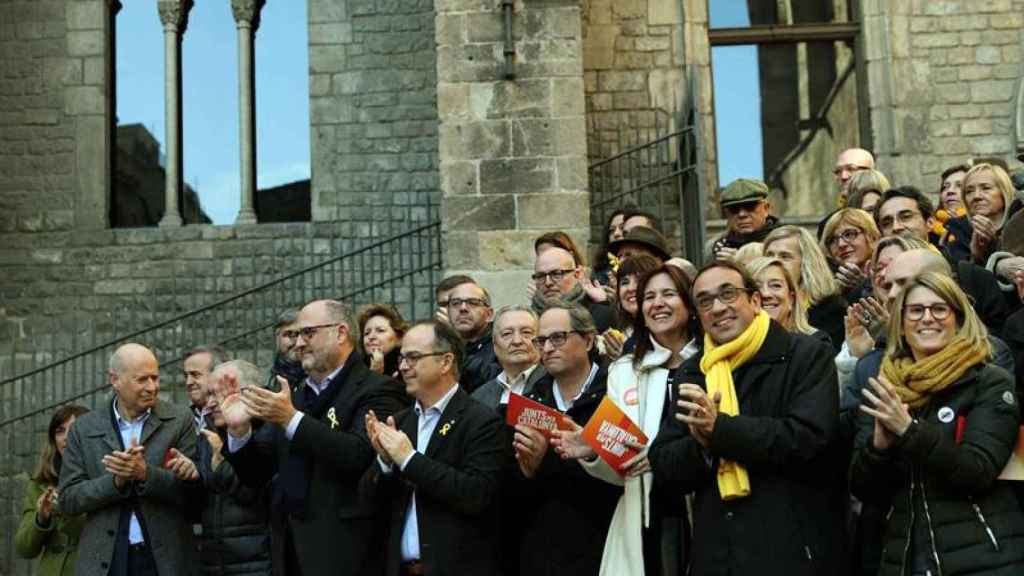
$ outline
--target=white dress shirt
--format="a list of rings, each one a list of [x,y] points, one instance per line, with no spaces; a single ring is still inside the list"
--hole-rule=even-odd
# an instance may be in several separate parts
[[[502,387],[502,393],[498,404],[508,404],[511,393],[522,394],[524,390],[527,381],[539,364],[535,364],[522,372],[510,382],[507,373],[504,369],[497,377],[497,381]]]
[[[557,380],[554,381],[553,392],[554,397],[558,410],[564,413],[573,406],[576,400],[580,398],[594,379],[599,369],[598,364],[593,364],[590,372],[586,380],[577,395],[568,402],[563,399]]]
[[[121,416],[117,408],[117,400],[115,396],[113,404],[114,415],[123,444],[125,451],[130,448],[133,440],[140,443],[143,428],[145,422],[151,414],[151,409],[147,411],[134,420],[129,420]],[[145,542],[139,521],[133,511],[130,518],[129,533],[129,543],[133,545]]]
[[[418,417],[416,450],[398,465],[403,472],[416,453],[424,455],[433,432],[450,400],[460,386],[456,384],[434,405],[424,410],[418,400],[413,407]],[[416,496],[414,490],[406,513],[400,547],[401,558],[402,562],[415,561],[421,559],[416,506]],[[385,464],[378,455],[378,462],[384,472],[389,475],[392,471],[392,466]]]

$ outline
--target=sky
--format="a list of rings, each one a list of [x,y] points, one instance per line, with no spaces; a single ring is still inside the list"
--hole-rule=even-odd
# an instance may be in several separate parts
[[[714,46],[711,51],[713,76],[719,184],[723,186],[740,177],[763,179],[764,174],[761,126],[759,75],[756,46]],[[711,27],[742,27],[750,25],[746,0],[709,0]]]
[[[184,180],[199,193],[202,205],[215,224],[232,224],[240,204],[237,34],[229,0],[198,0],[192,9],[182,47],[182,64]],[[264,7],[256,40],[257,188],[264,188],[310,177],[308,67],[306,1],[269,0]],[[123,7],[117,17],[118,124],[143,123],[160,143],[164,144],[164,65],[163,32],[154,0],[122,0]]]

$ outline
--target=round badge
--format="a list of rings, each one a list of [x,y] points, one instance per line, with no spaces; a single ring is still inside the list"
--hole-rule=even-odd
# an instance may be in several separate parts
[[[630,405],[638,405],[638,391],[635,387],[626,390],[624,394],[624,400],[625,404]]]
[[[1005,403],[1012,406],[1015,402],[1014,396],[1012,392],[1007,391],[1003,393],[1002,398]]]
[[[950,407],[946,406],[941,408],[938,412],[938,417],[939,421],[945,423],[949,423],[953,421],[955,417],[954,411]]]

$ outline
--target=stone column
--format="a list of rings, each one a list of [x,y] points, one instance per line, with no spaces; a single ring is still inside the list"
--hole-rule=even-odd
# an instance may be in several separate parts
[[[260,22],[260,12],[266,0],[230,0],[237,28],[238,53],[240,145],[240,208],[235,224],[255,224],[257,220],[255,209],[256,179],[255,105],[254,52],[254,38]]]
[[[467,2],[463,0],[435,0],[438,55],[438,97],[440,165],[448,273],[470,273],[491,291],[496,305],[526,301],[525,287],[533,265],[533,238],[546,231],[561,229],[572,235],[581,247],[588,245],[589,207],[580,0],[521,0],[515,4],[516,80],[505,81],[501,2]]]
[[[193,0],[159,0],[158,5],[159,16],[164,28],[165,54],[165,145],[166,149],[165,182],[165,212],[159,224],[162,227],[177,227],[182,225],[179,202],[182,185],[182,130],[181,107],[181,40],[187,26],[188,13],[193,5]]]

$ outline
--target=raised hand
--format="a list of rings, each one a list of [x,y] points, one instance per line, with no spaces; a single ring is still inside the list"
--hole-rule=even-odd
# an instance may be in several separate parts
[[[223,441],[218,434],[208,429],[203,429],[200,432],[207,441],[211,448],[211,467],[215,472],[219,466],[223,461]]]
[[[44,491],[37,500],[37,522],[40,526],[44,526],[48,525],[55,509],[58,498],[58,494],[55,487],[49,486]]]
[[[615,360],[621,356],[625,340],[625,335],[617,330],[609,329],[600,336],[604,344],[605,356],[610,360]]]
[[[585,268],[580,283],[582,287],[592,302],[604,302],[608,299],[608,295],[603,286],[592,278],[592,274],[590,268]]]
[[[977,262],[982,262],[987,255],[990,245],[995,238],[997,231],[993,223],[988,217],[980,215],[975,215],[970,218],[973,231],[970,243],[970,247],[972,258]]]
[[[537,430],[528,426],[516,424],[513,445],[517,462],[523,474],[528,478],[534,478],[548,449],[548,442],[545,436]]]
[[[908,406],[904,404],[897,394],[894,388],[884,377],[869,378],[870,389],[866,388],[861,391],[865,401],[861,403],[860,410],[875,418],[875,427],[873,441],[875,448],[882,450],[888,449],[896,439],[903,435],[912,422]]]
[[[172,458],[165,464],[165,468],[171,471],[179,480],[188,481],[193,481],[199,478],[197,469],[193,461],[175,448],[171,448]]]
[[[855,302],[847,312],[844,319],[845,323],[845,339],[851,355],[856,358],[861,358],[870,352],[875,346],[875,342],[867,328],[867,322],[865,322],[865,313],[861,304]]]
[[[848,290],[855,288],[862,283],[865,277],[864,273],[857,265],[850,263],[842,263],[836,273],[836,279],[843,288]]]
[[[713,402],[708,396],[704,389],[694,384],[688,383],[682,383],[678,389],[679,399],[676,403],[681,410],[675,413],[676,419],[686,424],[694,437],[706,450],[709,446],[711,437],[718,414],[718,406],[721,400],[721,394],[717,392]]]
[[[384,355],[382,351],[379,347],[377,347],[370,350],[370,370],[380,374],[384,374]]]
[[[242,391],[242,401],[246,409],[252,416],[282,427],[286,426],[291,419],[297,412],[292,402],[290,385],[285,378],[278,375],[277,379],[280,386],[280,391],[276,392],[253,386],[245,387]]]
[[[572,430],[558,430],[554,431],[550,442],[558,455],[565,459],[589,459],[596,456],[596,452],[582,438],[581,433],[583,428],[574,422],[567,416],[563,416],[563,422],[571,426]]]

